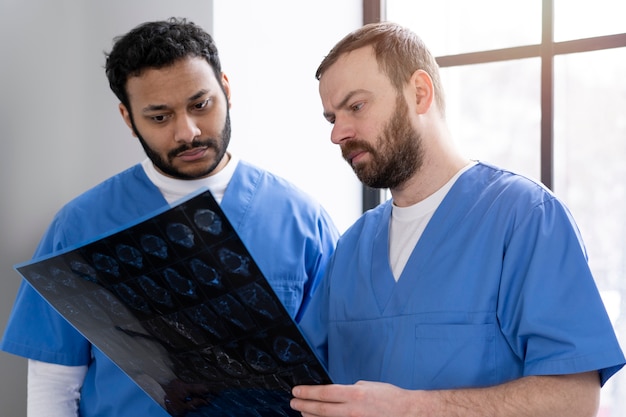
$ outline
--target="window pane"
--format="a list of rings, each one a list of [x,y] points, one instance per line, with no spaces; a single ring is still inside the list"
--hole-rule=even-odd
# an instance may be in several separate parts
[[[538,58],[467,66],[443,68],[442,75],[447,103],[447,116],[453,137],[466,156],[519,172],[536,180],[540,179],[540,64]]]
[[[622,79],[626,71],[626,48],[559,56],[555,58],[555,191],[568,205],[577,221],[588,250],[590,264],[623,347],[626,346],[626,310],[619,310],[626,300],[626,237],[626,119],[626,85]],[[626,374],[621,372],[611,379],[603,391],[601,416],[617,416],[626,413]]]
[[[622,0],[595,0],[591,2],[588,0],[554,0],[554,38],[557,42],[562,41],[622,33],[626,33],[626,1]]]
[[[462,0],[442,0],[438,1],[410,0],[386,0],[386,19],[410,27],[424,40],[431,51],[438,56],[505,48],[541,43],[541,0],[521,0],[517,1],[483,0],[470,1]]]

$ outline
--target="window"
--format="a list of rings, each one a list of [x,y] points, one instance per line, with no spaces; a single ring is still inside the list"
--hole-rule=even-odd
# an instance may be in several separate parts
[[[447,99],[447,117],[453,137],[464,154],[473,159],[484,160],[522,173],[537,180],[540,178],[540,156],[537,151],[540,146],[540,132],[541,112],[537,104],[540,99],[540,61],[537,57],[517,60],[441,68],[441,73]]]
[[[576,219],[586,244],[590,265],[623,348],[626,348],[626,310],[620,308],[626,301],[626,202],[626,168],[624,161],[626,154],[626,84],[620,80],[626,72],[626,49],[621,48],[555,56],[555,126],[554,146],[555,192],[567,203]],[[622,371],[609,381],[603,390],[600,416],[612,417],[626,415],[626,374]]]
[[[622,345],[626,347],[626,298],[626,167],[623,161],[626,155],[626,36],[623,18],[626,13],[626,3],[622,0],[524,0],[503,2],[496,0],[444,0],[440,1],[408,0],[368,1],[364,0],[364,21],[376,16],[366,12],[379,6],[381,19],[394,21],[413,28],[424,40],[438,59],[448,100],[448,119],[453,133],[468,156],[494,163],[542,181],[566,203],[575,217],[586,244],[592,270]],[[626,415],[626,372],[620,372],[603,387],[599,417]]]

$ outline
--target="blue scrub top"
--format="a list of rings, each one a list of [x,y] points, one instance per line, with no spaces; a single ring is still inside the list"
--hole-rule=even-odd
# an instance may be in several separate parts
[[[321,279],[338,237],[338,233],[329,216],[318,203],[286,181],[241,160],[227,188],[221,203],[222,209],[282,302],[293,317],[299,316],[309,299],[309,293]],[[167,412],[156,403],[113,363],[91,344],[41,298],[27,282],[23,280],[0,347],[4,351],[36,360],[72,366],[89,365],[81,392],[80,415],[84,417],[105,417],[170,416]],[[36,250],[36,258],[88,241],[120,228],[163,208],[167,203],[157,188],[149,180],[139,164],[109,179],[70,202],[57,214]]]
[[[394,280],[388,258],[389,225],[392,208],[390,201],[364,214],[341,238],[325,279],[300,324],[305,334],[329,368],[330,376],[338,383],[353,383],[359,380],[384,381],[409,389],[443,389],[490,386],[528,375],[566,374],[600,370],[603,383],[623,366],[624,358],[589,268],[581,237],[568,210],[544,187],[525,178],[479,162],[460,176],[434,214],[413,251],[398,281]]]

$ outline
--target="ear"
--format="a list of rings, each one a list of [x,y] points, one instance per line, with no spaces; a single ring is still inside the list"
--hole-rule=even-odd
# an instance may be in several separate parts
[[[130,112],[129,111],[124,104],[120,103],[119,106],[119,110],[124,121],[127,125],[131,131],[132,135],[135,137],[137,137],[133,128],[132,125]]]
[[[224,72],[221,75],[221,82],[224,89],[225,93],[228,103],[229,108],[231,108],[231,95],[230,84],[227,76]]]
[[[424,114],[429,110],[433,103],[434,97],[434,89],[432,80],[428,73],[418,68],[413,74],[410,80],[410,85],[415,98],[416,111],[420,114]]]

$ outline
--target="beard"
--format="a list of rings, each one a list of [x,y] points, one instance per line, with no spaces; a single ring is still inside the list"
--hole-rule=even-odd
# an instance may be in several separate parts
[[[364,141],[354,140],[347,143],[342,147],[343,158],[351,162],[346,158],[352,151],[359,150],[367,151],[371,156],[371,161],[367,163],[352,165],[353,170],[362,183],[372,188],[396,188],[406,181],[421,168],[423,161],[423,152],[421,136],[410,123],[408,116],[408,107],[403,95],[397,95],[395,113],[385,126],[382,133],[377,139],[374,146]]]
[[[229,110],[228,109],[222,130],[218,138],[209,138],[198,140],[194,139],[190,144],[184,144],[177,148],[171,151],[165,156],[160,154],[149,146],[138,130],[131,114],[131,122],[133,130],[145,152],[148,157],[158,170],[169,176],[177,179],[192,180],[202,178],[207,176],[213,172],[225,155],[230,141],[231,133],[231,127]],[[172,164],[172,160],[180,153],[186,151],[191,150],[197,148],[212,148],[215,152],[215,157],[211,164],[210,164],[200,171],[192,173],[185,173],[178,169]]]

